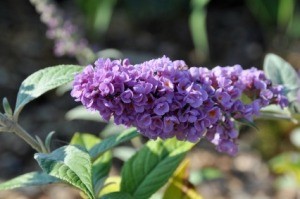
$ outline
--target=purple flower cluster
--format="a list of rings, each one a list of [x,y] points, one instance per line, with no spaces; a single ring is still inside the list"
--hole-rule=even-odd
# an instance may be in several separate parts
[[[216,67],[211,70],[204,68],[194,67],[188,68],[184,61],[171,61],[168,57],[163,57],[134,65],[130,64],[128,59],[122,60],[98,59],[93,66],[89,65],[80,74],[76,75],[71,95],[89,109],[99,111],[102,117],[107,121],[113,116],[115,123],[136,127],[140,133],[152,139],[160,138],[164,139],[175,137],[180,140],[187,140],[196,143],[200,138],[204,137],[216,146],[217,150],[233,155],[238,152],[236,141],[238,133],[233,121],[241,119],[253,120],[253,116],[258,115],[261,108],[270,104],[278,104],[282,107],[287,106],[288,101],[282,94],[283,87],[279,86],[272,86],[271,82],[266,78],[263,72],[254,68],[245,71],[238,65],[231,67]],[[247,104],[241,100],[242,96],[247,98]]]

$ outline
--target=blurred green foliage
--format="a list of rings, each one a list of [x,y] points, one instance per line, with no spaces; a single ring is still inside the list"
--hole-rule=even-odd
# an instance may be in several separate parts
[[[143,1],[135,0],[126,0],[122,1],[114,0],[76,0],[77,4],[84,13],[88,32],[91,38],[95,40],[101,40],[108,29],[113,16],[113,13],[122,9],[124,14],[127,15],[132,23],[153,25],[153,21],[167,22],[181,16],[184,12],[189,15],[187,23],[189,24],[190,33],[194,46],[194,54],[198,61],[206,61],[209,57],[209,45],[207,37],[206,16],[207,11],[206,7],[210,2],[210,0],[166,0],[162,1],[158,0],[147,0]],[[300,38],[300,15],[298,2],[295,0],[245,0],[246,5],[252,12],[254,16],[261,25],[266,35],[274,35],[271,37],[266,37],[272,40],[275,35],[280,34],[284,34],[284,38],[296,39]]]
[[[219,170],[219,169],[212,167],[206,167],[199,170],[192,170],[189,179],[190,177],[190,181],[195,185],[199,185],[201,183],[206,183],[204,182],[209,181],[219,179],[224,177],[222,171]]]
[[[110,22],[114,8],[117,2],[117,0],[76,0],[76,2],[82,10],[85,15],[87,27],[89,32],[93,38],[101,38],[101,34],[102,36],[107,30],[110,23]]]
[[[191,7],[192,9],[190,14],[189,23],[191,34],[193,41],[196,53],[196,55],[201,57],[201,55],[205,57],[204,58],[208,56],[208,51],[209,51],[207,35],[206,28],[206,6],[209,1],[210,0],[191,0]]]
[[[183,0],[163,0],[165,1],[157,0],[145,0],[141,1],[137,0],[124,0],[126,1],[122,1],[124,5],[124,7],[134,22],[145,23],[153,20],[157,20],[164,21],[174,18],[174,16],[176,16],[180,15],[180,12],[183,8],[188,6],[189,1]]]
[[[270,162],[271,167],[274,172],[278,174],[283,174],[283,176],[279,178],[278,177],[277,184],[281,187],[286,186],[286,183],[282,183],[284,182],[288,182],[290,186],[296,187],[300,188],[300,153],[298,152],[286,152],[288,153],[283,153],[273,158]],[[287,178],[292,179],[288,181],[282,179],[286,179]]]
[[[287,36],[295,38],[299,38],[300,34],[300,14],[297,8],[297,0],[247,0],[247,4],[249,8],[253,13],[260,23],[266,28],[265,31],[273,31],[274,28],[282,32],[287,34]]]

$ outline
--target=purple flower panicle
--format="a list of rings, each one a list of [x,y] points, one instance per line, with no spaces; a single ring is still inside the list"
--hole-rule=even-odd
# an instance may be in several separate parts
[[[234,125],[234,120],[245,119],[252,121],[254,116],[258,115],[261,108],[271,104],[277,104],[284,108],[288,102],[283,93],[283,88],[279,86],[273,86],[261,70],[254,68],[244,70],[238,65],[230,67],[216,67],[211,70],[196,67],[188,68],[184,61],[172,61],[165,56],[161,58],[151,60],[140,64],[132,65],[128,59],[122,60],[98,59],[93,66],[89,65],[81,73],[76,75],[71,94],[75,99],[91,110],[98,111],[105,120],[109,120],[113,116],[115,123],[130,126],[135,126],[141,134],[152,139],[160,138],[164,139],[175,137],[180,140],[186,140],[192,142],[196,142],[203,137],[215,144],[218,151],[234,155],[238,152],[237,142],[238,132]],[[247,97],[249,102],[245,104],[241,99],[243,95]]]

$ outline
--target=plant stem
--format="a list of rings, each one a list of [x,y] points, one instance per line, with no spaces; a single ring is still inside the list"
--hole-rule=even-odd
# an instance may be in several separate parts
[[[15,121],[2,114],[1,113],[0,122],[6,128],[8,132],[11,132],[15,134],[21,138],[34,149],[38,152],[42,152],[42,149],[38,142],[24,129]]]
[[[27,143],[34,149],[38,152],[42,152],[42,150],[40,146],[36,140],[30,135],[28,134],[26,130],[25,130],[17,123],[15,123],[14,128],[14,133],[21,138]]]

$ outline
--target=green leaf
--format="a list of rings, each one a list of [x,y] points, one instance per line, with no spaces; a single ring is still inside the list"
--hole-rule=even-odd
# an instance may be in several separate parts
[[[47,154],[39,153],[35,154],[35,158],[43,170],[45,172],[50,175],[60,179],[65,182],[68,183],[81,190],[91,199],[95,198],[93,190],[91,175],[92,177],[92,165],[89,154],[86,151],[75,146],[69,145],[70,146],[65,146],[57,149],[51,153]]]
[[[95,194],[98,195],[109,173],[111,165],[112,155],[111,151],[106,151],[105,153],[100,156],[93,162],[92,169],[92,178],[94,190]],[[86,148],[87,151],[97,144],[103,142],[100,138],[99,138],[94,135],[89,134],[85,134],[76,133],[73,137],[70,144],[79,145]]]
[[[111,167],[112,161],[112,155],[111,151],[107,151],[102,155],[94,162],[93,161],[92,173],[93,179],[93,183],[96,195],[98,195],[101,190],[103,187],[105,181],[108,176]]]
[[[119,50],[112,48],[106,48],[108,49],[104,49],[100,51],[96,52],[97,57],[116,59],[120,59],[120,58],[124,57],[123,53]]]
[[[4,98],[3,99],[3,103],[2,101],[3,105],[4,111],[8,116],[12,116],[12,109],[6,97]]]
[[[50,132],[47,136],[45,140],[45,146],[47,151],[50,152],[51,152],[51,144],[52,138],[55,133],[53,130],[52,132]]]
[[[131,146],[132,147],[126,146],[118,146],[120,147],[116,147],[113,149],[113,153],[114,157],[115,157],[125,162],[133,156],[137,151],[137,149]]]
[[[148,141],[146,145],[137,153],[124,164],[121,174],[122,179],[121,184],[121,191],[126,192],[130,194],[135,198],[144,199],[148,198],[166,183],[180,163],[184,157],[187,152],[194,146],[194,143],[179,141],[174,138],[173,139],[152,141]]]
[[[119,144],[130,140],[139,135],[137,132],[138,131],[134,128],[130,128],[126,130],[118,135],[114,135],[110,137],[107,138],[100,143],[91,148],[90,153],[92,159],[97,159],[97,157],[98,157],[108,150],[111,149]]]
[[[178,198],[185,199],[202,199],[202,197],[198,194],[194,185],[190,183],[188,178],[189,164],[190,166],[189,160],[185,159],[178,167],[172,176],[173,177],[169,180],[168,185],[164,193],[163,198],[164,199]]]
[[[95,135],[84,133],[75,133],[72,138],[70,142],[71,145],[78,145],[84,147],[87,151],[91,149],[94,145],[95,145],[101,142],[100,138],[95,136]]]
[[[0,190],[14,189],[15,188],[33,186],[37,186],[55,183],[61,182],[60,180],[54,177],[42,172],[32,172],[30,173],[24,174],[22,175],[5,182],[0,184]]]
[[[297,100],[297,92],[299,88],[300,84],[300,81],[297,73],[293,67],[287,62],[280,57],[274,54],[269,53],[271,54],[267,54],[264,60],[264,70],[266,75],[272,82],[273,83],[279,85],[284,85],[286,89],[288,99],[291,101]]]
[[[42,149],[37,152],[47,153],[50,151],[47,151],[47,149],[44,144],[40,137],[36,135],[35,137],[40,149]]]
[[[103,188],[98,195],[99,197],[102,196],[103,196],[110,193],[119,192],[120,190],[121,177],[119,176],[112,176],[108,177],[105,181],[105,184]]]
[[[100,117],[99,118],[99,113],[87,110],[84,106],[78,106],[68,111],[65,116],[67,120],[87,120],[99,122],[107,123],[107,124],[103,130],[101,132],[101,136],[106,137],[110,135],[117,134],[121,133],[122,131],[126,130],[126,127],[122,125],[117,125],[112,122],[114,121],[111,121],[108,123]]]
[[[66,114],[66,118],[69,120],[73,120],[77,119],[84,120],[89,120],[99,122],[103,122],[105,121],[100,118],[102,117],[99,117],[99,113],[90,111],[88,110],[83,106],[79,106],[69,110]]]
[[[82,71],[82,67],[77,65],[59,65],[57,66],[49,67],[38,71],[34,73],[25,79],[22,83],[19,90],[14,114],[18,116],[23,107],[28,103],[46,92],[50,90],[60,86],[73,80],[75,73]]]
[[[298,79],[298,75],[295,70],[290,64],[280,57],[274,54],[270,53],[268,54],[267,54],[264,60],[264,70],[266,74],[267,77],[272,80],[273,83],[277,84],[290,85],[294,87],[296,82],[300,81]]]
[[[125,192],[113,192],[115,193],[110,193],[105,195],[99,198],[102,199],[134,199],[131,195]]]
[[[101,136],[106,137],[113,136],[111,135],[116,135],[121,133],[127,129],[126,126],[121,125],[117,125],[111,122],[109,122],[101,132]]]
[[[272,119],[289,120],[291,121],[296,120],[292,117],[291,113],[288,108],[284,108],[284,109],[281,108],[277,105],[272,104],[262,108],[260,111],[260,115],[258,116],[259,118]]]

